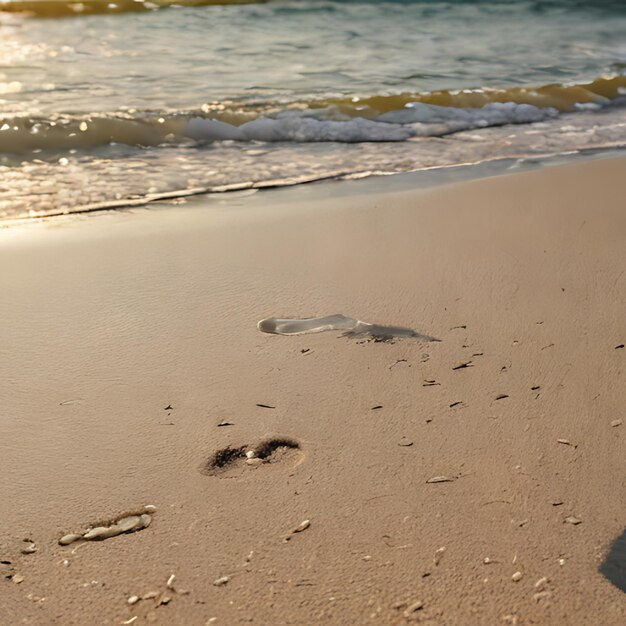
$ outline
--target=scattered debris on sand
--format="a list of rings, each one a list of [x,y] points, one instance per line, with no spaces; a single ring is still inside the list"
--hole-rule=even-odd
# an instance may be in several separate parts
[[[292,533],[298,533],[303,531],[309,528],[311,524],[310,520],[307,519],[302,522],[294,529],[293,529]]]
[[[288,542],[292,539],[294,535],[298,534],[306,530],[311,526],[311,521],[308,519],[304,519],[299,525],[292,529],[288,535],[284,537],[283,542]]]
[[[191,591],[184,589],[179,589],[175,588],[174,583],[176,576],[172,573],[168,578],[165,584],[166,590],[160,591],[152,590],[140,595],[134,594],[127,598],[126,603],[132,606],[142,601],[151,600],[155,600],[155,606],[158,607],[162,605],[166,605],[170,603],[174,597],[171,592],[178,595],[188,595]]]
[[[38,549],[36,545],[33,541],[29,539],[25,539],[24,542],[28,545],[26,545],[20,549],[21,553],[26,555],[27,554],[31,554],[36,553]]]
[[[440,475],[442,476],[437,476],[430,478],[425,482],[428,483],[435,483],[452,482],[456,479],[454,478],[448,477],[444,475]]]
[[[407,607],[403,613],[404,618],[409,618],[415,613],[423,608],[423,602],[419,601],[415,601],[407,606]]]
[[[433,561],[435,566],[439,566],[440,563],[446,550],[445,546],[442,546],[435,551],[435,553]]]
[[[459,370],[467,368],[473,367],[473,364],[471,360],[470,360],[466,362],[463,362],[453,367],[452,368],[453,371]]]
[[[558,440],[557,438],[557,442],[564,445],[576,447],[568,440],[563,438],[559,438]]]

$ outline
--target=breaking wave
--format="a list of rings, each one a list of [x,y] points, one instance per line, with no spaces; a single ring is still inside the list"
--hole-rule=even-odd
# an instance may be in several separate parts
[[[208,103],[195,111],[114,113],[85,116],[59,115],[51,119],[27,117],[0,118],[0,153],[11,154],[30,152],[76,150],[119,144],[142,147],[225,141],[248,142],[328,142],[351,143],[374,142],[400,142],[419,137],[436,137],[478,128],[539,122],[557,117],[562,113],[586,110],[599,110],[626,100],[626,76],[599,77],[590,83],[568,85],[552,84],[534,88],[515,88],[503,90],[484,89],[317,100],[282,105],[249,105],[245,107],[231,103]]]

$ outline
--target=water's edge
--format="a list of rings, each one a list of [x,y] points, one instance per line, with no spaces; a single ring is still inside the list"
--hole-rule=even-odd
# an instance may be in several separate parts
[[[497,158],[468,163],[453,164],[399,172],[393,171],[335,172],[324,176],[295,179],[240,183],[211,187],[196,188],[146,195],[141,197],[102,202],[66,209],[54,209],[34,215],[22,215],[0,220],[0,228],[54,218],[76,216],[107,212],[124,212],[132,209],[168,207],[186,200],[203,196],[217,195],[227,201],[230,197],[239,198],[242,191],[279,191],[291,188],[327,183],[326,192],[333,197],[388,190],[381,188],[383,178],[392,178],[393,191],[433,187],[530,171],[572,163],[626,157],[626,145],[619,148],[582,150],[573,152],[538,155],[516,158]],[[342,181],[342,185],[334,184]]]

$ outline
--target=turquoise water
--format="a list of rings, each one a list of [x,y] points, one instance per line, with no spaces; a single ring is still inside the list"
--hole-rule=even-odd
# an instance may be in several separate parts
[[[626,92],[626,2],[509,1],[485,2],[275,0],[264,3],[170,8],[133,13],[123,4],[100,5],[105,14],[83,15],[91,3],[6,2],[4,8],[26,8],[42,14],[72,12],[74,17],[48,17],[0,11],[0,187],[0,212],[3,216],[199,186],[214,186],[379,169],[394,171],[498,157],[504,126],[517,135],[507,156],[622,145],[626,140],[621,102]],[[608,84],[587,88],[599,76],[618,77]],[[448,138],[437,152],[431,144],[438,136]],[[521,128],[541,131],[523,138]]]

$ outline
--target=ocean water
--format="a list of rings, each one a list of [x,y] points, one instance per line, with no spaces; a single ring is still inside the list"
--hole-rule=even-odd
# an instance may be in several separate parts
[[[125,200],[195,191],[286,184],[339,176],[362,176],[377,172],[398,172],[507,158],[518,158],[626,146],[626,3],[620,1],[534,0],[449,1],[417,0],[270,0],[263,2],[184,0],[176,2],[21,0],[0,0],[0,218],[45,214],[124,204]]]

